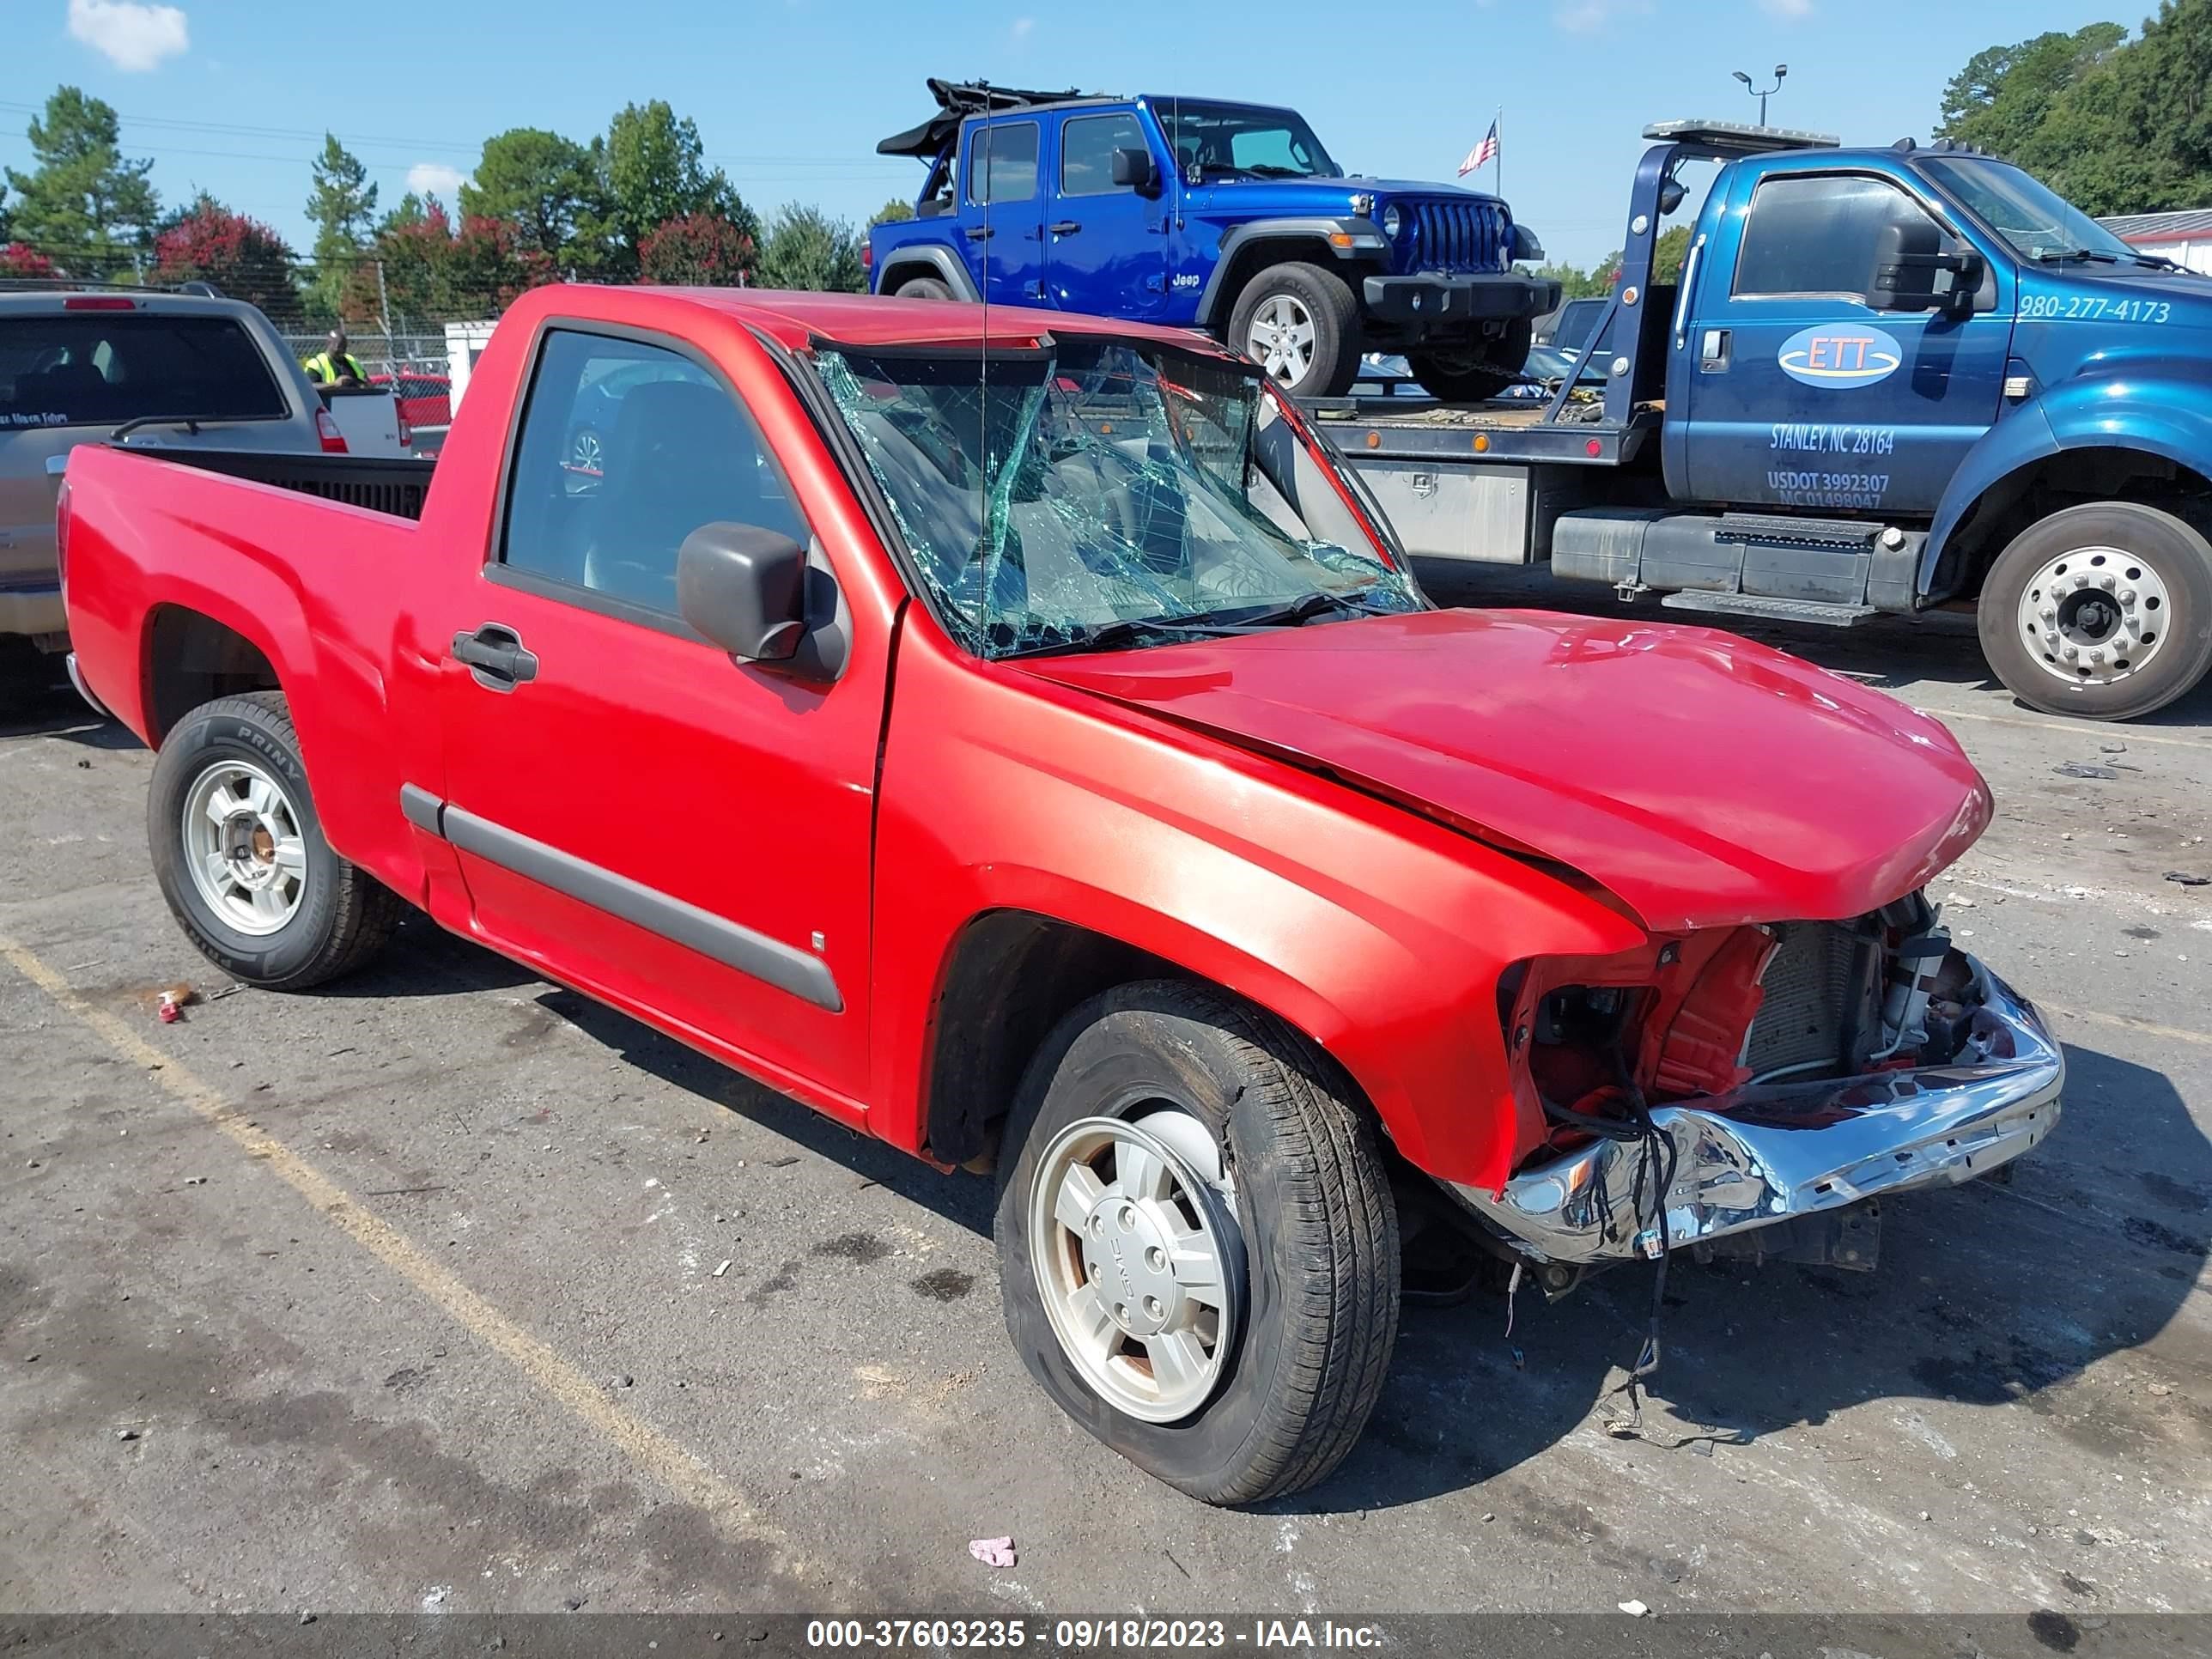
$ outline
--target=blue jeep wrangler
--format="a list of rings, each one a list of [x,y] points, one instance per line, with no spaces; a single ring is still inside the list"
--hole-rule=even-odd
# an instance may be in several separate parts
[[[1303,118],[1285,108],[1165,96],[1121,98],[1023,91],[929,80],[939,109],[924,123],[878,143],[878,153],[916,157],[929,167],[913,220],[877,226],[867,249],[877,293],[1054,307],[1206,330],[1260,362],[1285,390],[1304,396],[1341,396],[1357,376],[1363,351],[1401,352],[1425,390],[1450,402],[1492,398],[1517,379],[1529,349],[1533,319],[1558,304],[1559,283],[1516,272],[1515,260],[1540,261],[1543,249],[1497,197],[1449,186],[1345,177]]]

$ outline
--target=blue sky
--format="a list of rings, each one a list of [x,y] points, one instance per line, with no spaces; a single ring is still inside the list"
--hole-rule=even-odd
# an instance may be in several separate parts
[[[451,187],[488,133],[529,125],[587,138],[624,102],[661,96],[697,121],[708,152],[757,208],[803,198],[856,220],[919,184],[917,167],[873,155],[875,140],[922,117],[927,74],[1121,92],[1163,90],[1292,104],[1304,112],[1340,163],[1389,177],[1448,179],[1503,105],[1504,192],[1553,253],[1585,264],[1619,244],[1641,125],[1662,117],[1756,113],[1729,71],[1790,68],[1769,119],[1872,143],[1929,132],[1944,82],[1978,49],[2106,17],[2135,24],[2149,1],[2021,0],[1965,4],[1891,0],[1405,0],[1384,7],[1313,0],[1231,3],[916,3],[916,0],[759,0],[731,6],[644,0],[483,0],[331,9],[241,0],[0,0],[0,164],[27,166],[27,118],[58,83],[78,84],[120,112],[126,153],[150,156],[165,200],[205,188],[305,246],[308,163],[327,125],[363,159],[389,206],[416,180]]]

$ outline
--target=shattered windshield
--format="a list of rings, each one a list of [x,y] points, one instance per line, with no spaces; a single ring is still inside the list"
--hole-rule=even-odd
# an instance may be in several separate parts
[[[1042,349],[921,356],[821,348],[817,368],[890,503],[925,582],[964,645],[989,658],[1046,649],[1159,642],[1194,634],[1422,608],[1415,590],[1380,554],[1315,538],[1284,491],[1269,481],[1255,454],[1255,433],[1275,418],[1251,372],[1149,345],[1077,337]]]

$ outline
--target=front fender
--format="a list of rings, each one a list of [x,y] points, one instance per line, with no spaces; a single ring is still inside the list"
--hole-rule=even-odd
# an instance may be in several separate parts
[[[1313,216],[1255,220],[1231,228],[1221,240],[1218,256],[1200,293],[1195,319],[1199,327],[1212,327],[1233,303],[1234,298],[1223,283],[1242,250],[1270,241],[1280,241],[1289,246],[1310,247],[1317,243],[1340,261],[1374,258],[1387,252],[1389,245],[1377,227],[1363,218]],[[1350,244],[1340,246],[1329,240],[1333,234],[1352,238]]]
[[[1921,557],[1917,596],[1929,595],[1942,550],[1973,506],[2024,470],[2065,450],[2100,448],[2136,451],[2203,475],[2212,474],[2212,368],[2196,373],[2194,361],[2182,358],[2147,372],[2140,362],[2107,362],[2093,372],[2059,383],[2001,420],[1972,447],[1945,493]]]
[[[927,265],[951,289],[954,299],[975,303],[981,296],[964,263],[953,250],[935,242],[917,241],[902,244],[886,251],[878,274],[876,292],[880,295],[890,272],[917,264]]]

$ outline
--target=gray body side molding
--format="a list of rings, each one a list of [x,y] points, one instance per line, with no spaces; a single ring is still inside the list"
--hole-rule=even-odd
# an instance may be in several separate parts
[[[700,953],[834,1013],[844,1012],[842,996],[828,965],[817,957],[444,802],[411,784],[401,789],[401,808],[408,821],[447,840],[451,845]]]
[[[967,268],[953,250],[932,242],[902,244],[889,253],[883,281],[877,289],[878,294],[896,293],[896,288],[888,281],[891,273],[899,271],[902,282],[913,273],[910,268],[917,264],[929,265],[931,273],[948,283],[956,299],[975,303],[981,298]]]

